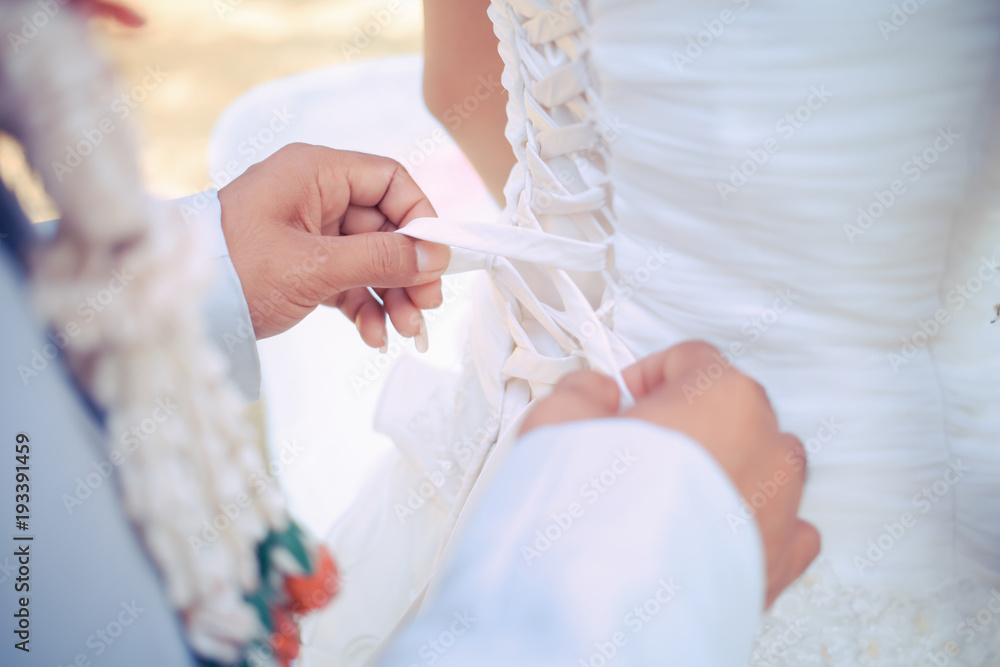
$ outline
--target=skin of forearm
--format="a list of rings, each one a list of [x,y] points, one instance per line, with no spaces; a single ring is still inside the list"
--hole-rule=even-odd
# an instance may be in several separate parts
[[[504,184],[515,161],[514,155],[504,135],[507,95],[500,83],[503,63],[497,51],[498,41],[487,13],[488,0],[424,0],[425,31],[425,66],[423,84],[424,99],[430,112],[443,124],[470,161],[495,200],[502,205]]]

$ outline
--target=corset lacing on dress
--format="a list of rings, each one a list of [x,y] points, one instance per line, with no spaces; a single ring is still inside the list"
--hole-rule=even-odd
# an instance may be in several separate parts
[[[540,395],[570,371],[589,367],[615,377],[628,397],[619,370],[634,359],[610,330],[614,298],[610,239],[615,225],[608,174],[608,141],[613,135],[594,110],[595,95],[588,72],[587,17],[581,2],[549,2],[545,0],[522,0],[491,6],[490,13],[501,42],[500,52],[505,64],[503,84],[509,92],[507,136],[519,160],[505,188],[507,207],[499,225],[426,218],[413,221],[400,232],[426,240],[446,243],[456,248],[451,270],[485,269],[505,302],[507,323],[514,347],[503,369],[504,377],[529,383],[531,399]]]

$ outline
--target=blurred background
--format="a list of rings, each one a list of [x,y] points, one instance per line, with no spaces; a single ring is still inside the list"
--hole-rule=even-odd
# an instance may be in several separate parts
[[[422,4],[420,0],[121,0],[147,18],[146,26],[132,31],[102,20],[94,23],[99,44],[118,66],[128,121],[139,130],[142,168],[150,191],[163,198],[176,198],[220,186],[288,143],[298,141],[387,155],[401,161],[428,195],[440,215],[490,221],[498,212],[469,163],[425,109],[421,95]],[[372,426],[382,386],[400,359],[420,360],[450,372],[461,366],[473,278],[467,274],[446,277],[446,304],[426,315],[431,351],[417,356],[413,342],[391,331],[387,356],[365,346],[351,323],[337,311],[321,307],[286,334],[258,342],[263,379],[261,403],[251,408],[268,450],[268,477],[285,488],[293,512],[315,533],[323,536],[395,447],[388,437],[375,433]],[[0,135],[0,169],[34,222],[59,217],[14,141]],[[112,117],[121,117],[112,104]]]
[[[151,88],[133,96],[135,108],[130,119],[142,132],[142,161],[151,190],[169,199],[207,189],[209,182],[207,154],[212,129],[223,110],[242,94],[258,84],[311,69],[421,51],[422,40],[422,14],[420,0],[396,0],[399,11],[362,50],[357,48],[354,41],[374,12],[387,9],[388,0],[122,0],[148,20],[143,28],[130,31],[100,20],[96,33],[118,66],[123,89]],[[19,148],[5,138],[0,143],[0,169],[17,191],[32,220],[39,221],[57,216],[34,178],[24,167]],[[142,86],[151,67],[163,80],[152,86]]]

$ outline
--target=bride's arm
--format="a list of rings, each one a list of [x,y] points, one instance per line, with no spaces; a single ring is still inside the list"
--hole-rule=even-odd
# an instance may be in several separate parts
[[[424,98],[428,109],[446,128],[472,163],[495,199],[502,204],[504,183],[516,160],[504,135],[507,95],[499,81],[504,66],[497,52],[498,41],[487,13],[490,0],[424,0],[425,42]]]

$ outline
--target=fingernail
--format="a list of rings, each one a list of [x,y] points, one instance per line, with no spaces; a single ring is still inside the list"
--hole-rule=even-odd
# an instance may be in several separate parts
[[[428,334],[425,321],[421,318],[419,326],[419,332],[414,338],[415,346],[418,353],[426,353],[429,347],[429,343]]]
[[[450,258],[451,253],[449,246],[418,240],[415,243],[417,267],[418,272],[423,273],[436,273],[446,271]]]
[[[382,338],[382,344],[379,350],[381,354],[386,354],[388,350],[388,345],[387,336],[384,334]]]

